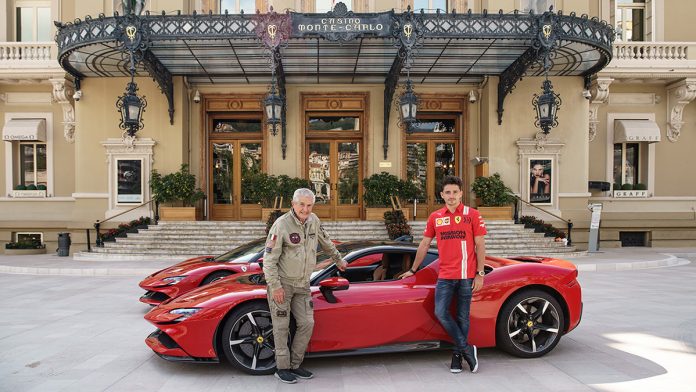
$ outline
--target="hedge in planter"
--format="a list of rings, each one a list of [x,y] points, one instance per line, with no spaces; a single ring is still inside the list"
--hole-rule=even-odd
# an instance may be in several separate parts
[[[409,181],[399,179],[396,175],[383,172],[363,179],[363,185],[364,189],[363,202],[367,208],[391,207],[391,203],[390,196],[395,196],[402,200],[411,200],[420,196],[421,191],[416,185]]]
[[[472,184],[472,190],[480,200],[483,207],[498,207],[510,205],[515,201],[515,197],[512,194],[512,190],[504,184],[498,172],[489,177],[476,177]]]

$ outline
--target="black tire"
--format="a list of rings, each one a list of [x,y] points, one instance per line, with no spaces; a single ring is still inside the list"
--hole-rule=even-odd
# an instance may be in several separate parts
[[[206,285],[213,282],[221,279],[228,276],[232,275],[232,273],[225,271],[216,271],[205,277],[202,281],[200,285],[201,286]]]
[[[276,369],[274,345],[271,316],[267,303],[259,301],[241,305],[232,311],[222,330],[220,345],[228,361],[235,367],[249,374],[256,375],[265,375],[274,373]]]
[[[515,356],[525,358],[533,358],[540,357],[548,353],[558,344],[565,328],[565,320],[563,310],[560,304],[552,295],[540,290],[525,290],[514,295],[506,301],[499,314],[496,328],[497,344],[499,348]]]

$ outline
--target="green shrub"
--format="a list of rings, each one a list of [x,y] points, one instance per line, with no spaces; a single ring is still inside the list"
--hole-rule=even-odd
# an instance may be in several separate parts
[[[633,184],[627,183],[628,184],[624,184],[621,186],[621,190],[633,190]]]
[[[613,190],[621,190],[622,186],[621,183],[614,183],[613,186]]]
[[[157,170],[152,170],[150,184],[154,200],[161,203],[172,203],[181,202],[183,206],[193,206],[194,203],[205,198],[205,194],[200,188],[196,188],[196,181],[195,176],[189,170],[188,164],[182,164],[179,171],[162,176]]]
[[[40,184],[37,186],[37,190],[45,190],[43,191],[47,190],[47,189],[46,185],[42,184]]]
[[[645,184],[641,183],[638,183],[634,185],[634,190],[647,190],[647,188]]]
[[[403,201],[411,200],[417,197],[421,196],[421,191],[413,182],[399,179],[397,176],[384,172],[374,174],[367,178],[363,179],[363,184],[364,190],[363,201],[366,207],[370,208],[389,207],[391,206],[390,196],[394,196]]]
[[[481,206],[487,207],[500,206],[505,206],[514,202],[515,198],[512,194],[512,190],[504,184],[498,172],[489,177],[477,177],[472,184],[472,190],[481,201]]]
[[[281,210],[273,210],[269,215],[269,217],[266,223],[266,227],[265,230],[266,234],[268,234],[271,228],[277,219],[284,214]]]
[[[26,190],[26,186],[22,184],[19,184],[14,187],[14,190]]]
[[[45,244],[38,243],[38,242],[27,241],[23,241],[21,242],[12,242],[8,243],[5,245],[5,249],[43,249],[45,248]]]
[[[26,190],[37,190],[37,189],[36,185],[32,184],[31,184],[27,186],[26,185]]]

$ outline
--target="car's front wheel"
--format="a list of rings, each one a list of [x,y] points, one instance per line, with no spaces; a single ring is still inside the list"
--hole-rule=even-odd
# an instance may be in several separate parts
[[[225,323],[221,338],[221,347],[228,361],[237,368],[247,373],[255,375],[272,374],[275,370],[275,352],[271,316],[267,302],[255,302],[243,305],[235,309]]]
[[[518,357],[529,358],[541,357],[551,351],[558,343],[564,330],[565,322],[562,308],[559,303],[552,295],[540,290],[526,290],[512,296],[501,309],[498,317],[497,330],[497,344],[503,350]]]

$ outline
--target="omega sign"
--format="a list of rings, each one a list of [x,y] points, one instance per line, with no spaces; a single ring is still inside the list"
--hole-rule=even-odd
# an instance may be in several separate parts
[[[375,36],[389,36],[391,27],[388,13],[359,17],[352,16],[348,17],[324,16],[292,14],[293,28],[293,36],[303,36],[309,34],[317,34],[329,40],[347,40],[363,34]]]

